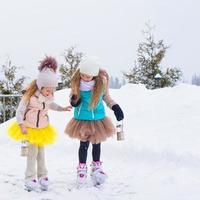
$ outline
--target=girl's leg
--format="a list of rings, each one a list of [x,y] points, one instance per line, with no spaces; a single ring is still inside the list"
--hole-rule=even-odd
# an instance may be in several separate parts
[[[47,171],[45,163],[45,151],[44,147],[39,147],[38,149],[37,164],[37,172],[38,178],[41,188],[41,189],[46,191],[48,190],[49,182],[47,175],[48,172]]]
[[[77,181],[78,187],[85,183],[87,176],[87,167],[86,163],[87,157],[87,153],[89,145],[89,141],[80,141],[80,145],[78,155],[79,153],[79,164],[77,168]]]
[[[80,141],[80,145],[78,155],[79,153],[79,163],[86,163],[87,157],[87,153],[89,145],[89,141]]]
[[[93,161],[96,162],[96,161],[100,161],[101,147],[101,143],[97,143],[99,144],[92,144],[93,148],[92,149],[92,153]]]
[[[38,147],[34,145],[30,144],[29,145],[28,150],[27,161],[27,165],[25,175],[25,179],[27,180],[31,179],[35,179],[36,177],[36,161],[38,153]]]
[[[92,152],[93,160],[92,164],[91,165],[91,175],[92,181],[94,185],[99,185],[104,183],[107,177],[107,176],[102,169],[102,162],[100,161],[101,147],[101,143],[97,143],[99,144],[93,144]]]
[[[48,172],[46,167],[45,160],[45,151],[44,147],[38,147],[38,151],[37,162],[37,173],[38,179],[41,177],[46,177]]]

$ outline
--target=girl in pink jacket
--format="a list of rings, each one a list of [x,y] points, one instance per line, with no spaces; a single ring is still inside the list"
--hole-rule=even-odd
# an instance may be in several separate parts
[[[25,175],[25,189],[29,191],[34,190],[38,190],[40,186],[42,190],[48,190],[49,180],[48,182],[47,171],[45,161],[44,147],[45,145],[54,143],[57,134],[54,128],[49,124],[48,111],[50,109],[57,111],[70,111],[72,106],[62,107],[53,102],[54,92],[57,86],[57,79],[56,75],[57,63],[55,59],[51,57],[46,57],[41,63],[39,69],[39,73],[37,79],[33,81],[26,90],[20,102],[16,113],[16,117],[17,121],[8,128],[8,133],[10,137],[18,141],[21,140],[26,140],[29,142],[27,158],[27,165]],[[37,173],[36,170],[36,162],[37,164]],[[37,182],[36,175],[38,179]]]

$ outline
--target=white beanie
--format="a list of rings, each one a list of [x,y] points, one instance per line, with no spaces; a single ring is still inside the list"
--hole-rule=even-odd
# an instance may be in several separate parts
[[[100,64],[97,58],[98,57],[84,57],[81,61],[79,65],[80,70],[80,74],[81,73],[91,76],[98,76],[100,67]]]
[[[56,88],[58,85],[57,77],[55,72],[52,69],[48,68],[44,68],[43,70],[39,72],[36,83],[38,87],[39,90],[43,89],[41,88],[44,87],[51,87]]]

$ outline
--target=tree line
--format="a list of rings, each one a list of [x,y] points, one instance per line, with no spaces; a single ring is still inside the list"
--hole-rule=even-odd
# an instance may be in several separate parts
[[[137,56],[133,65],[129,72],[123,72],[123,79],[121,80],[117,77],[111,76],[109,82],[110,88],[114,88],[118,89],[126,83],[140,84],[144,84],[148,89],[153,89],[166,87],[170,87],[174,86],[177,82],[181,80],[183,74],[179,68],[175,67],[163,67],[161,63],[166,54],[167,51],[170,47],[164,43],[164,40],[156,40],[153,32],[153,28],[147,23],[144,32],[143,30],[144,41],[140,42],[138,46],[137,52]],[[5,64],[1,65],[0,94],[21,94],[26,77],[17,75],[17,74],[21,69],[21,67],[15,66],[9,58]],[[75,71],[78,67],[84,54],[83,52],[78,51],[76,47],[70,47],[64,51],[63,58],[64,56],[64,62],[59,66],[60,80],[58,89],[66,88],[70,88],[71,79]],[[9,113],[12,108],[15,113],[15,108],[18,102],[16,100],[12,100],[7,99],[6,102],[0,97],[0,122],[2,122],[2,106],[6,112],[6,119],[9,119]],[[192,80],[192,83],[195,84],[200,85],[200,76],[195,75]]]

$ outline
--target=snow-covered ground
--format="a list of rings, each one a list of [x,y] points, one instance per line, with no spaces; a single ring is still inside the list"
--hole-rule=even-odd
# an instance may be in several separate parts
[[[59,138],[55,145],[50,146],[46,148],[47,165],[51,182],[50,191],[41,193],[29,192],[23,191],[23,182],[25,166],[25,158],[20,157],[20,144],[9,139],[5,133],[7,125],[14,119],[0,126],[0,200],[62,200],[66,199],[70,200],[74,199],[89,200],[194,200],[200,200],[200,94],[200,87],[183,84],[172,88],[159,89],[151,91],[146,89],[141,85],[132,85],[128,84],[119,90],[111,90],[112,97],[118,102],[123,109],[125,114],[124,125],[125,141],[117,141],[115,136],[102,144],[102,155],[103,167],[109,177],[104,186],[100,188],[91,187],[90,177],[88,175],[88,187],[79,190],[75,189],[70,190],[75,182],[76,178],[76,168],[78,161],[77,153],[79,144],[78,140],[73,140],[67,137],[63,132],[64,128],[66,124],[72,116],[72,112],[59,113],[51,111],[50,116],[51,123],[58,129],[59,134]],[[56,102],[62,105],[67,105],[69,90],[63,90],[56,93]],[[112,111],[107,108],[107,113],[116,124],[116,121]],[[88,156],[88,166],[91,161],[91,147]]]

